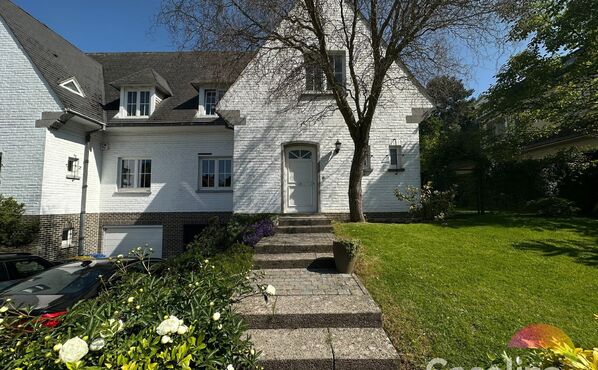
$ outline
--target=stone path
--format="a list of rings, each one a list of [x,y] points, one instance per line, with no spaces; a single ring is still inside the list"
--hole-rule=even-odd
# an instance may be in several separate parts
[[[265,369],[328,369],[332,370],[351,369],[357,370],[380,369],[398,369],[398,355],[383,329],[381,311],[355,275],[336,273],[332,256],[332,242],[334,238],[330,221],[322,216],[286,216],[280,218],[277,234],[258,243],[254,257],[254,273],[263,284],[272,284],[278,293],[266,304],[261,296],[248,297],[234,307],[245,319],[250,327],[248,332],[257,350],[261,352],[260,363]]]

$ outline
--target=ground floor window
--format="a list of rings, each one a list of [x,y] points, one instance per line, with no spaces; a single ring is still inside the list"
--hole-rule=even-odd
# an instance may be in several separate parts
[[[232,188],[232,158],[222,158],[200,157],[199,164],[199,175],[200,173],[199,186],[201,189],[214,190],[224,190]]]
[[[120,170],[119,175],[119,188],[124,189],[149,189],[151,186],[151,159],[131,159],[121,158],[119,166]]]

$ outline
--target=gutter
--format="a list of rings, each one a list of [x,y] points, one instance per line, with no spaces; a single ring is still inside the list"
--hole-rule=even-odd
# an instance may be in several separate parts
[[[83,255],[85,248],[85,238],[84,234],[86,217],[86,206],[87,198],[89,157],[89,153],[91,149],[91,135],[99,131],[102,131],[106,128],[102,127],[102,128],[96,130],[90,131],[86,133],[85,142],[83,164],[82,189],[81,198],[81,202],[79,222],[78,249],[78,255],[81,256]]]
[[[95,119],[83,114],[73,110],[69,108],[65,108],[65,113],[71,114],[92,122],[102,127],[102,129],[105,129],[105,123],[104,123],[99,120]],[[93,131],[91,132],[96,132],[94,131]]]

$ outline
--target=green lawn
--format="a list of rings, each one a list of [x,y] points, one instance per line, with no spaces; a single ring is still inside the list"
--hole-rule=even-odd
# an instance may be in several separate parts
[[[404,368],[424,368],[428,360],[437,357],[448,359],[449,365],[470,368],[487,364],[489,353],[501,354],[514,332],[528,324],[541,322],[558,326],[567,332],[578,346],[598,346],[598,323],[592,315],[598,312],[598,220],[582,219],[547,219],[506,215],[482,216],[462,216],[449,221],[447,226],[432,224],[335,224],[337,235],[360,239],[365,244],[358,267],[358,274],[383,310],[385,326],[403,357]]]

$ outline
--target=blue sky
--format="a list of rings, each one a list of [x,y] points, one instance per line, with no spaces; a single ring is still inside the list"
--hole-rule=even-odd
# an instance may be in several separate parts
[[[167,51],[176,49],[167,30],[154,25],[154,18],[161,0],[13,0],[14,2],[85,52],[116,51]],[[507,54],[491,49],[486,51],[484,56],[476,58],[464,52],[460,56],[465,60],[469,61],[472,69],[465,81],[468,87],[476,90],[475,96],[487,89],[494,81],[493,77],[498,69],[508,58]]]

